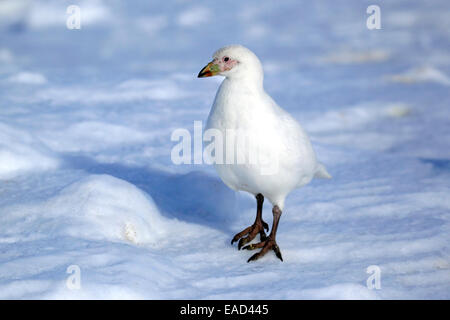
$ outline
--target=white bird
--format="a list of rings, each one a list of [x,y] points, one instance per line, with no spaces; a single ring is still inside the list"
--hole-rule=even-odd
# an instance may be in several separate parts
[[[292,190],[304,186],[314,178],[332,178],[325,168],[317,159],[307,134],[293,117],[281,108],[276,103],[265,91],[263,85],[263,70],[260,60],[252,51],[240,45],[232,45],[221,48],[213,54],[213,60],[200,71],[198,78],[220,75],[225,77],[218,90],[207,121],[205,133],[209,130],[221,135],[226,146],[222,158],[218,157],[221,151],[215,150],[216,156],[214,165],[223,182],[231,189],[245,191],[254,195],[257,200],[257,211],[255,223],[234,236],[231,243],[239,240],[238,247],[240,249],[255,238],[259,233],[261,242],[245,246],[244,249],[252,250],[262,248],[260,252],[253,255],[248,261],[256,260],[272,249],[278,258],[282,260],[281,252],[276,242],[276,232],[286,197]],[[265,197],[272,203],[273,223],[270,235],[266,236],[264,229],[268,230],[268,225],[262,220],[262,208]]]

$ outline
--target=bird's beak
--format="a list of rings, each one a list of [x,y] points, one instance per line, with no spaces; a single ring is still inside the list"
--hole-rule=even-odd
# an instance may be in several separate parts
[[[213,63],[215,62],[213,61],[209,63],[199,72],[198,77],[198,78],[209,77],[213,76],[219,73],[220,72],[220,68],[219,65]]]

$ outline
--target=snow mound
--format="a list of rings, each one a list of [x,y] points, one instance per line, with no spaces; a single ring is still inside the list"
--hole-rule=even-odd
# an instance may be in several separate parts
[[[0,123],[0,179],[11,179],[18,175],[26,172],[53,169],[59,166],[59,162],[50,150],[49,150],[37,139],[30,134],[21,130],[18,130],[10,126]]]
[[[165,220],[160,214],[152,199],[142,191],[133,185],[123,180],[107,175],[91,175],[66,187],[46,203],[45,207],[46,215],[64,217],[58,233],[80,238],[97,240],[124,241],[136,244],[155,244],[164,235],[166,227]]]

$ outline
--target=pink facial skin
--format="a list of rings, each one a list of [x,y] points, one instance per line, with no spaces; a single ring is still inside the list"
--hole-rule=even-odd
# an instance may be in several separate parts
[[[223,56],[221,59],[217,58],[214,59],[214,64],[218,65],[221,73],[222,72],[227,71],[232,69],[238,62],[237,60],[234,60],[227,56]]]

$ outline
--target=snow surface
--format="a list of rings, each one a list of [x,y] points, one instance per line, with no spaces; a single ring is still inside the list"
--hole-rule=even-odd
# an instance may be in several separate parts
[[[382,30],[366,29],[366,8],[373,2],[355,0],[336,5],[334,1],[199,1],[134,1],[132,6],[124,1],[53,1],[0,0],[0,299],[104,298],[269,299],[450,299],[450,119],[449,112],[450,42],[449,1],[441,0],[432,2],[403,0],[381,2]],[[210,165],[175,165],[170,161],[172,131],[178,127],[193,131],[193,121],[205,121],[220,78],[196,79],[197,74],[218,47],[232,43],[243,43],[259,55],[266,71],[265,88],[279,104],[293,114],[308,131],[321,161],[325,163],[334,179],[314,182],[288,196],[277,237],[284,259],[283,264],[271,253],[255,263],[245,263],[254,252],[240,252],[229,243],[233,235],[254,221],[255,201],[250,195],[233,193],[220,180]],[[66,29],[67,5],[78,4],[82,11],[82,29]],[[381,288],[370,290],[366,285],[371,264],[381,269]],[[76,264],[81,270],[81,289],[70,289],[68,267]],[[263,218],[271,224],[271,207],[266,203]]]

